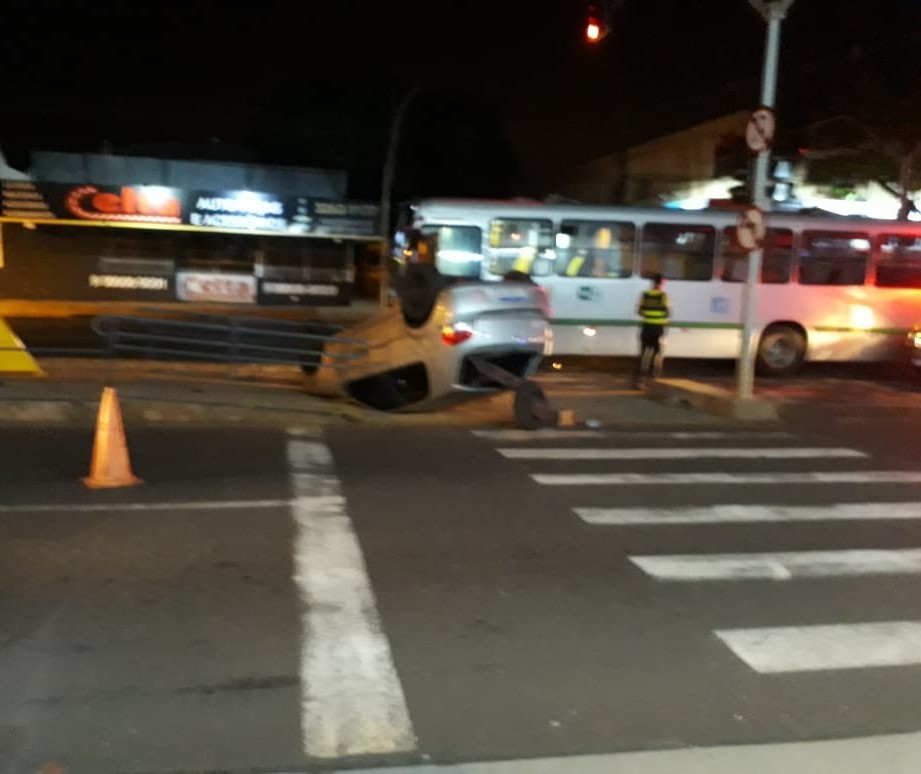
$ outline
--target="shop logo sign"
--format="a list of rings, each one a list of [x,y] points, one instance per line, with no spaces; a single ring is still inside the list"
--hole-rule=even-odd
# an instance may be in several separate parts
[[[80,219],[122,222],[138,222],[179,224],[181,220],[181,201],[172,189],[160,186],[121,187],[118,192],[101,191],[96,186],[80,186],[70,191],[65,198],[65,207],[69,213]]]

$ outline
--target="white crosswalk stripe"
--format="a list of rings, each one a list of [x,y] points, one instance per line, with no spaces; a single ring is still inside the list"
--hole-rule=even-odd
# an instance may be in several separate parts
[[[718,504],[707,507],[649,508],[574,508],[574,513],[586,523],[596,525],[651,525],[789,522],[838,521],[921,520],[921,502],[898,502],[888,503],[867,502],[863,503],[834,503],[818,506],[797,506]]]
[[[789,627],[772,627],[732,630],[715,630],[715,635],[749,666],[759,673],[780,673],[875,667],[921,665],[921,622],[909,621]]]
[[[895,550],[852,550],[735,554],[679,555],[629,556],[630,561],[649,575],[659,580],[678,581],[765,579],[786,581],[799,578],[885,574],[921,574],[921,549],[899,549]]]
[[[740,440],[748,438],[766,440],[795,438],[794,434],[783,431],[640,431],[630,430],[618,432],[581,429],[568,430],[551,428],[546,428],[532,431],[513,429],[491,430],[475,430],[471,431],[474,436],[488,440],[508,442],[523,442],[528,443],[541,440],[576,439],[597,438],[616,438],[620,440],[659,439],[684,441],[715,440],[729,439]]]
[[[510,459],[575,460],[634,460],[655,459],[659,460],[700,459],[772,459],[859,458],[867,456],[862,452],[847,448],[800,447],[794,448],[743,448],[690,447],[686,448],[499,448],[500,455]]]
[[[775,484],[779,485],[800,484],[846,484],[909,483],[921,483],[921,472],[879,470],[875,471],[819,471],[752,473],[730,473],[720,472],[643,474],[639,473],[561,474],[533,474],[532,479],[540,484],[553,486],[622,485],[704,485]]]
[[[589,487],[612,494],[611,508],[577,505],[570,510],[584,523],[596,527],[650,527],[763,524],[768,525],[903,522],[921,522],[921,494],[896,501],[838,502],[835,497],[841,485],[912,485],[921,483],[921,471],[854,468],[853,461],[866,460],[866,453],[852,448],[797,445],[795,434],[771,431],[612,431],[551,430],[537,433],[506,431],[477,431],[476,436],[497,444],[496,450],[504,459],[527,462],[531,479],[540,486],[569,487],[577,494]],[[713,629],[712,634],[737,658],[761,674],[921,665],[921,621],[875,621],[867,623],[827,623],[809,625]],[[913,578],[921,574],[921,547],[901,545],[897,548],[850,546],[846,548],[752,552],[627,554],[626,559],[652,581],[665,584],[726,583],[794,583],[817,579],[840,579],[876,576]],[[713,485],[772,485],[771,493],[790,491],[790,485],[807,485],[810,492],[830,492],[832,502],[817,504],[725,503],[698,504]],[[697,461],[712,466],[722,460],[751,464],[753,470],[683,470],[678,466]],[[641,508],[620,503],[616,494],[646,486],[650,504]],[[582,461],[608,462],[604,469],[575,472],[561,470],[561,466]],[[677,506],[664,492],[690,487],[692,503]],[[779,470],[757,468],[759,461],[776,467],[786,461],[800,461],[796,467]],[[620,466],[644,461],[651,464],[642,472]],[[551,447],[546,441],[581,441],[585,444]],[[849,462],[848,469],[835,468],[835,463]],[[553,464],[552,473],[539,468]]]

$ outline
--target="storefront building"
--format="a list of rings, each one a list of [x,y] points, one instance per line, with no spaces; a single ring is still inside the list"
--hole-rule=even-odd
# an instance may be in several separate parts
[[[381,240],[377,204],[347,200],[345,174],[333,171],[123,157],[48,153],[35,155],[34,169],[16,179],[0,179],[0,296],[3,300],[228,304],[239,305],[347,305],[352,301],[356,252]]]

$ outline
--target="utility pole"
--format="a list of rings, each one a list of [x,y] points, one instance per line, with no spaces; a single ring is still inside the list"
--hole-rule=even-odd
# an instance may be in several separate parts
[[[390,217],[392,189],[402,125],[408,105],[420,90],[418,84],[412,87],[399,102],[393,114],[382,176],[380,217],[384,240],[384,251],[381,257],[380,270],[379,304],[382,309],[387,307],[389,302],[389,262],[393,247],[390,229]]]
[[[744,288],[742,309],[743,325],[740,360],[738,366],[738,396],[744,399],[753,397],[756,344],[755,339],[757,315],[756,295],[761,272],[763,251],[760,247],[749,253],[747,281]],[[748,0],[764,19],[767,25],[761,89],[761,107],[773,108],[776,101],[776,89],[781,23],[794,0]],[[767,195],[767,182],[770,159],[770,147],[757,154],[752,191],[754,205],[765,211],[769,209],[770,201]]]

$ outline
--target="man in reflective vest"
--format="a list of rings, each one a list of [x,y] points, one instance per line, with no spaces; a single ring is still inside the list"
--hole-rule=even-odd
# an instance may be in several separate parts
[[[642,388],[646,376],[655,377],[661,372],[662,362],[662,344],[661,340],[670,317],[670,309],[668,296],[662,288],[663,282],[661,274],[656,274],[651,277],[652,287],[642,294],[637,310],[642,321],[640,335],[640,352],[635,375],[635,387]]]

